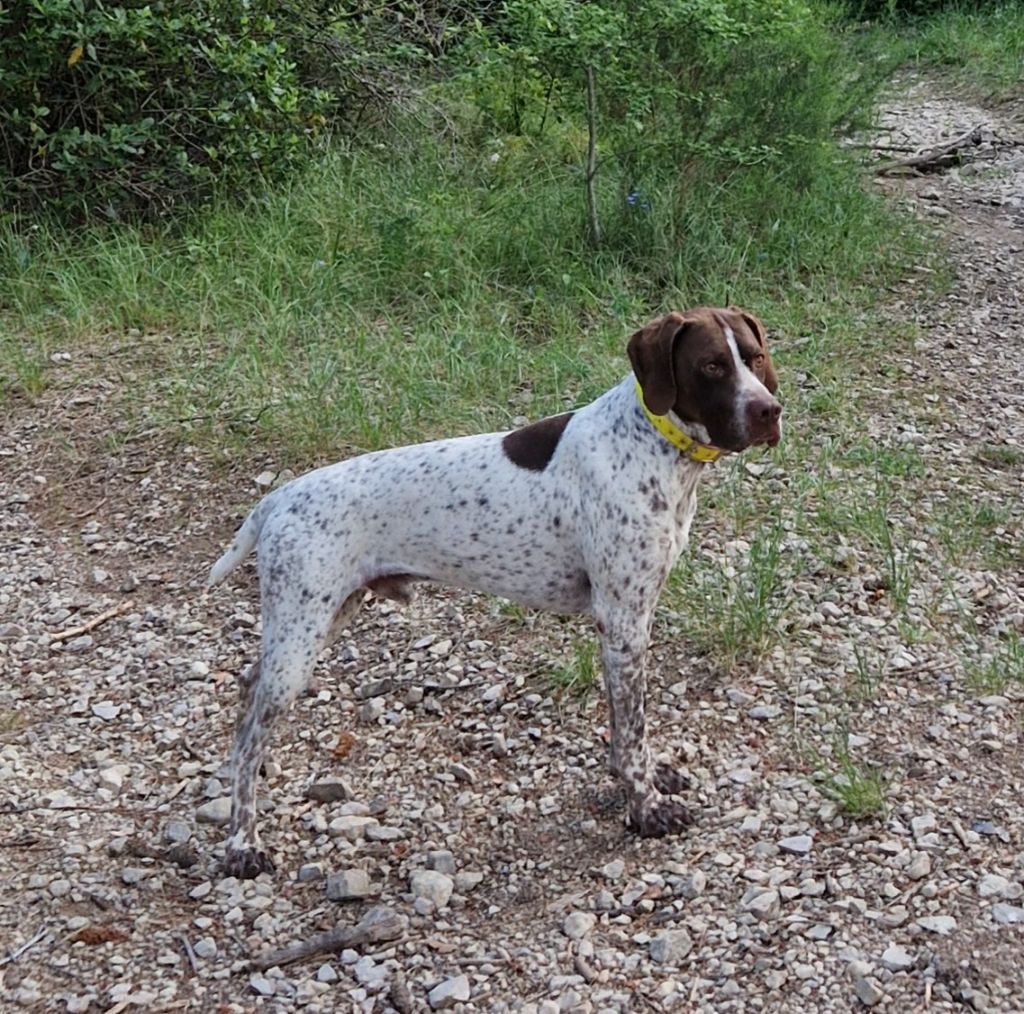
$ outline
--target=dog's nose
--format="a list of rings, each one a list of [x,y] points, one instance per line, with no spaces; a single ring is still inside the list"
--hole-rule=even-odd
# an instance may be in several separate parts
[[[748,419],[752,425],[770,425],[774,423],[780,418],[782,411],[782,406],[772,397],[771,399],[758,399],[748,404]]]

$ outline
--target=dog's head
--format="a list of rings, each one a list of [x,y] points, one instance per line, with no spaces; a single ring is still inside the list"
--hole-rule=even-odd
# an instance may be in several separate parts
[[[708,443],[727,451],[739,451],[756,444],[777,445],[781,435],[781,406],[774,396],[777,380],[767,348],[764,327],[756,317],[738,308],[700,308],[680,313],[675,311],[648,324],[630,338],[627,351],[647,407],[654,415],[674,414],[683,422],[703,427]]]

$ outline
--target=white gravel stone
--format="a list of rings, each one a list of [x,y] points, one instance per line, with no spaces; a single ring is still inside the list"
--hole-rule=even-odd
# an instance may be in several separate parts
[[[470,995],[470,985],[466,974],[462,974],[444,981],[431,989],[428,995],[428,1002],[432,1010],[443,1010],[452,1007],[457,1003],[469,1001]]]
[[[929,932],[935,933],[942,936],[948,935],[955,931],[957,927],[957,922],[955,918],[948,916],[927,916],[916,919],[917,925]]]
[[[777,843],[780,850],[798,855],[805,855],[810,852],[814,841],[810,835],[798,835],[782,839]]]
[[[410,876],[410,888],[413,896],[430,902],[436,910],[443,909],[448,903],[454,890],[454,883],[451,877],[443,873],[432,870],[418,870]]]
[[[592,931],[596,922],[596,916],[591,912],[575,911],[567,915],[563,922],[562,928],[564,935],[573,940],[580,940]]]
[[[881,955],[881,962],[884,968],[894,972],[905,971],[913,967],[915,963],[915,958],[902,947],[892,942]]]
[[[686,958],[691,952],[693,945],[691,937],[684,929],[664,931],[652,939],[649,944],[649,953],[652,960],[661,964],[676,963]]]
[[[206,824],[223,825],[229,823],[231,810],[231,799],[228,795],[220,798],[212,799],[196,808],[195,814],[197,822]]]
[[[777,890],[772,889],[758,892],[743,904],[743,908],[762,921],[768,921],[778,916],[781,908],[780,894]]]
[[[1024,923],[1024,907],[1016,906],[1000,902],[993,905],[991,909],[991,914],[994,920],[1001,925],[1011,925]]]
[[[346,901],[364,898],[371,894],[372,887],[369,875],[364,869],[354,868],[330,874],[327,879],[326,892],[328,900],[341,901]]]
[[[865,976],[859,976],[854,981],[854,990],[859,1001],[866,1006],[871,1007],[875,1006],[885,999],[885,994],[876,982],[872,979]]]

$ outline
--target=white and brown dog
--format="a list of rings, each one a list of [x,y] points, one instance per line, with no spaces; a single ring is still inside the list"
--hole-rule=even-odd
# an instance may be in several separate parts
[[[626,785],[629,821],[643,835],[664,835],[689,823],[687,808],[674,796],[684,785],[676,770],[653,762],[646,738],[644,659],[656,602],[688,535],[696,504],[695,493],[705,465],[723,454],[779,441],[781,407],[773,395],[777,386],[761,322],[742,310],[703,308],[662,317],[631,336],[627,347],[634,373],[585,408],[508,432],[469,436],[370,453],[308,473],[265,496],[242,525],[232,545],[210,572],[210,585],[218,583],[256,547],[261,591],[262,652],[242,681],[242,708],[233,752],[234,784],[226,872],[247,878],[273,866],[260,847],[256,826],[255,782],[273,724],[308,683],[316,658],[360,605],[367,591],[406,601],[411,582],[432,581],[492,593],[535,608],[593,615],[600,640],[611,727],[610,766]]]

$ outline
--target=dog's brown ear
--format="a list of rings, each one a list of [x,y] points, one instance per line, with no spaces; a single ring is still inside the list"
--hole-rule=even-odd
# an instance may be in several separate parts
[[[731,310],[742,318],[757,339],[765,355],[765,370],[764,383],[769,392],[773,394],[778,390],[778,381],[767,346],[765,328],[762,322],[755,316],[734,306]]]
[[[676,339],[688,322],[682,314],[671,313],[652,322],[632,335],[626,347],[634,373],[642,389],[644,403],[654,415],[666,415],[676,401],[676,383],[673,364],[673,351]]]

